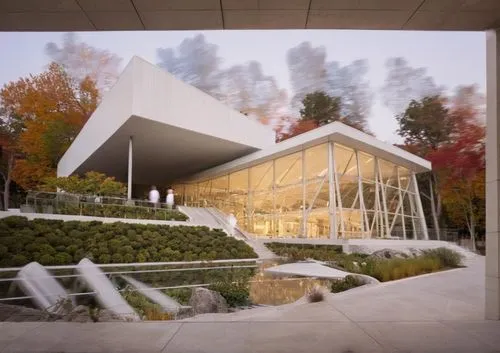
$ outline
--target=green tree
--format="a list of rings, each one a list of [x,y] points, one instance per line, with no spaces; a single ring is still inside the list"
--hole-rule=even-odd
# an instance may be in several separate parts
[[[300,111],[300,113],[302,120],[314,120],[321,126],[332,122],[341,120],[340,109],[341,111],[341,99],[338,97],[333,97],[321,91],[317,91],[312,93],[307,94],[302,101],[303,107]]]
[[[445,105],[444,99],[439,96],[425,97],[418,101],[413,99],[404,112],[396,117],[399,126],[397,133],[404,138],[406,145],[419,146],[419,154],[423,156],[432,151],[436,151],[442,144],[447,143],[450,139],[454,129],[454,122]]]
[[[102,173],[90,171],[86,173],[83,178],[76,175],[65,177],[49,177],[45,179],[42,189],[48,191],[54,191],[58,188],[63,190],[69,193],[80,194],[110,196],[123,196],[126,192],[126,188],[123,183],[116,181],[114,177],[109,177]]]
[[[396,116],[397,121],[399,125],[397,132],[404,140],[406,147],[414,153],[424,158],[430,154],[438,150],[440,146],[444,145],[450,141],[454,128],[454,122],[448,109],[445,105],[445,101],[440,95],[435,95],[422,98],[419,100],[411,100],[404,112]],[[429,199],[434,229],[439,239],[439,224],[442,217],[442,199],[440,190],[438,173],[431,171],[426,178],[424,175],[419,177],[419,182],[423,184],[419,188],[429,190]]]

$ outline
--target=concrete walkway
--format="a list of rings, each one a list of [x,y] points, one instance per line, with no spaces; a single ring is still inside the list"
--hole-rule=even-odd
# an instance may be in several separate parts
[[[0,352],[166,352],[170,353],[209,352],[219,353],[258,352],[364,353],[375,352],[416,352],[484,353],[500,352],[500,322],[484,321],[484,258],[468,259],[468,268],[455,270],[388,283],[358,288],[343,293],[330,295],[325,302],[311,304],[300,302],[284,306],[253,309],[230,314],[218,314],[204,315],[180,322],[79,324],[75,323],[0,323]]]

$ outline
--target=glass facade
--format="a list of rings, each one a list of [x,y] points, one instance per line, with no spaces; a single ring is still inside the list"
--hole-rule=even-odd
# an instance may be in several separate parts
[[[174,185],[178,204],[202,207],[215,207],[228,214],[233,213],[236,217],[240,228],[257,236],[278,237],[337,238],[341,239],[398,237],[406,239],[426,239],[427,235],[414,172],[373,155],[332,142],[311,147],[240,170],[205,180]]]

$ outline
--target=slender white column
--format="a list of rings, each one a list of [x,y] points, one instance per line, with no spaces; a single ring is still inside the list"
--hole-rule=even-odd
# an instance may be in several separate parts
[[[334,157],[333,156],[332,163],[332,167],[334,174],[334,181],[336,193],[336,195],[338,203],[339,217],[340,219],[337,218],[337,222],[340,222],[340,228],[341,234],[343,239],[347,239],[345,231],[345,224],[343,216],[343,211],[342,200],[339,183],[339,174],[337,174],[336,162],[335,157],[335,148],[336,148],[334,143],[332,143],[332,153]],[[337,237],[338,239],[338,235],[337,233]]]
[[[334,174],[335,172],[333,160],[334,156],[333,151],[333,143],[329,142],[327,146],[328,148],[328,169],[329,191],[329,211],[330,233],[330,239],[338,239],[337,228],[336,202]]]
[[[128,200],[132,200],[132,183],[133,163],[133,140],[132,136],[129,137],[128,160],[128,181],[127,196]]]
[[[486,161],[486,246],[485,315],[486,319],[495,320],[500,320],[500,257],[499,255],[500,245],[500,147],[499,142],[500,130],[499,118],[500,114],[500,30],[487,30],[486,37],[486,56],[487,112]]]
[[[380,166],[381,165],[377,164],[377,171],[379,175],[380,188],[382,193],[382,202],[384,218],[385,226],[385,233],[384,237],[389,237],[391,234],[390,226],[388,218],[387,202],[386,195],[385,190],[386,192],[386,183],[381,172]]]
[[[362,231],[362,238],[365,238],[366,233],[369,229],[368,222],[368,220],[364,203],[363,191],[362,180],[362,174],[360,166],[359,150],[355,150],[356,163],[357,167],[358,183],[358,187],[359,203],[360,207],[359,207],[361,214],[361,220],[360,220]]]
[[[306,211],[307,194],[306,189],[307,185],[306,180],[307,175],[306,172],[306,156],[305,149],[303,149],[302,152],[302,198],[303,196],[302,205],[302,215],[301,232],[301,236],[305,238],[307,237],[307,220],[308,214]]]

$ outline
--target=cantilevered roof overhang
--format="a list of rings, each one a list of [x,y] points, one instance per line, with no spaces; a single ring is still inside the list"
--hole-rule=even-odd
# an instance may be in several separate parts
[[[185,181],[198,181],[237,171],[246,168],[299,151],[305,148],[314,146],[330,141],[335,142],[354,149],[371,154],[390,162],[407,168],[418,173],[426,172],[431,170],[432,166],[430,162],[402,149],[387,143],[381,141],[372,136],[339,122],[335,122],[294,137],[272,146],[264,150],[258,151],[224,164],[196,174]]]
[[[377,29],[400,30],[482,30],[500,27],[500,1],[496,0],[113,0],[0,0],[0,31],[55,31],[154,30],[210,30],[233,29]]]
[[[226,106],[217,100],[195,88],[178,80],[163,70],[135,56],[127,66],[114,87],[109,91],[58,164],[58,176],[67,176],[75,173],[80,174],[90,171],[99,171],[113,176],[122,181],[127,181],[128,165],[129,137],[133,142],[133,168],[132,179],[134,184],[163,184],[178,178],[213,167],[275,144],[275,135],[271,128],[265,126]]]

